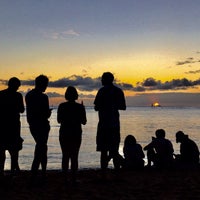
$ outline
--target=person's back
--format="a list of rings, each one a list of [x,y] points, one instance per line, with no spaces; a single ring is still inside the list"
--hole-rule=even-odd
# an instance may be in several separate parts
[[[49,110],[48,97],[44,94],[35,89],[32,89],[31,91],[27,93],[26,97],[27,113],[27,119],[29,124],[32,124],[43,123],[47,121],[49,116]]]
[[[9,88],[6,89],[1,91],[0,92],[0,98],[1,110],[0,121],[1,125],[4,125],[10,122],[14,122],[19,121],[20,115],[20,113],[24,112],[24,108],[22,95],[18,92]]]
[[[176,142],[179,143],[180,143],[180,155],[175,155],[176,157],[176,163],[181,167],[194,167],[198,166],[199,162],[199,150],[197,144],[192,140],[188,138],[188,135],[185,135],[182,131],[178,131],[176,134]]]
[[[174,153],[172,144],[168,139],[162,138],[157,138],[153,141],[153,145],[156,151],[158,159],[158,163],[159,162],[163,165],[167,165],[167,163],[171,161],[173,158],[173,151]]]
[[[155,155],[149,155],[152,156],[154,161],[153,161],[156,166],[159,167],[163,168],[171,166],[173,161],[173,154],[174,150],[171,141],[165,138],[165,132],[163,129],[160,129],[156,130],[156,135],[157,137],[153,139],[153,141],[145,147],[144,146],[144,150],[153,150],[155,151]]]
[[[101,79],[103,87],[98,91],[94,101],[95,108],[94,106],[95,111],[98,111],[99,118],[96,141],[97,145],[97,151],[101,151],[101,167],[104,171],[108,167],[108,163],[111,158],[113,158],[113,163],[115,168],[118,169],[120,166],[120,161],[121,157],[118,152],[120,140],[120,129],[119,110],[125,110],[126,106],[124,94],[122,90],[113,84],[114,78],[113,74],[109,72],[104,72]]]
[[[49,118],[51,114],[51,110],[49,107],[49,103],[48,96],[44,93],[48,85],[49,80],[47,76],[43,75],[39,75],[35,80],[35,88],[28,92],[25,97],[27,114],[27,121],[28,121],[31,134],[36,142],[34,155],[34,159],[32,163],[32,167],[31,170],[33,178],[36,176],[40,165],[41,163],[42,169],[42,173],[44,177],[46,176],[47,158],[47,149],[48,149],[47,145],[48,137],[49,137],[50,125],[48,119]]]
[[[82,129],[81,124],[85,125],[87,121],[85,107],[81,104],[77,103],[76,101],[78,98],[78,93],[75,87],[69,85],[65,93],[65,98],[67,101],[63,103],[59,104],[57,112],[57,122],[61,124],[59,132],[59,139],[62,152],[62,170],[67,179],[69,167],[69,161],[71,160],[72,181],[75,183],[76,181],[76,175],[78,168],[78,156],[81,144],[82,138]]]
[[[98,93],[94,103],[95,105],[95,109],[99,111],[99,122],[106,126],[113,126],[118,125],[119,127],[119,114],[118,110],[124,110],[125,108],[124,95],[121,89],[120,89],[114,85],[106,85],[100,89]]]
[[[63,102],[65,103],[61,103],[58,108],[58,116],[57,116],[59,123],[61,123],[60,131],[63,132],[65,132],[69,134],[75,134],[73,133],[81,134],[82,131],[81,124],[85,124],[86,122],[85,111],[84,106],[78,103],[74,102]]]
[[[197,164],[199,163],[199,150],[195,142],[187,137],[183,140],[183,141],[180,146],[180,150],[181,156],[182,161],[186,163]]]
[[[143,158],[145,157],[144,153],[140,144],[136,143],[136,140],[134,136],[130,135],[128,135],[125,139],[123,150],[125,160],[124,165],[125,168],[130,169],[140,169],[144,167],[144,162]]]
[[[4,168],[5,156],[5,151],[8,150],[11,156],[11,171],[14,172],[15,170],[19,171],[18,158],[18,154],[22,147],[22,142],[23,140],[20,135],[20,131],[21,127],[20,122],[20,113],[23,113],[25,108],[24,107],[23,98],[21,94],[22,93],[17,92],[17,91],[21,84],[19,79],[15,77],[12,77],[8,82],[8,88],[1,91],[0,92],[0,103],[1,107],[0,124],[0,158],[1,162],[0,163],[0,172],[2,172]]]

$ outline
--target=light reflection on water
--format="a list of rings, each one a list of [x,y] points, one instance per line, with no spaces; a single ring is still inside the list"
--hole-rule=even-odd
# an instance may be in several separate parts
[[[198,146],[200,147],[200,109],[196,108],[168,108],[160,107],[162,108],[140,107],[130,107],[125,111],[120,111],[121,127],[121,136],[120,153],[123,155],[122,151],[123,147],[123,143],[125,138],[129,133],[135,136],[137,140],[143,147],[150,142],[151,138],[154,134],[156,129],[162,128],[166,130],[166,137],[172,141],[174,147],[175,153],[179,153],[179,144],[176,144],[175,139],[175,133],[179,130],[181,130],[187,134],[188,134],[191,139],[195,140]],[[100,153],[96,151],[96,129],[98,121],[98,117],[97,112],[94,111],[93,108],[87,108],[86,112],[87,114],[87,124],[83,128],[83,132],[82,143],[79,156],[79,168],[99,168],[99,161]],[[50,119],[51,129],[49,138],[48,143],[48,169],[61,169],[61,157],[62,157],[58,138],[59,132],[59,125],[56,120],[56,115],[57,111],[55,108]],[[31,164],[33,159],[34,149],[34,140],[30,134],[25,114],[21,115],[21,121],[22,127],[21,134],[24,139],[24,143],[23,148],[20,152],[19,162],[21,169],[28,170],[31,168]],[[7,152],[7,156],[5,168],[10,170],[10,158]]]

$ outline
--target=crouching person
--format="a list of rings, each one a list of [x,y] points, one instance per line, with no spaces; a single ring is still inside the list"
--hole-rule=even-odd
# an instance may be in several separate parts
[[[175,154],[176,165],[181,168],[191,168],[198,167],[199,165],[199,150],[197,144],[192,140],[188,137],[189,136],[185,134],[181,131],[178,131],[176,134],[176,142],[179,143],[180,143],[180,154],[176,155]]]
[[[173,154],[174,150],[171,141],[165,138],[165,130],[161,129],[159,129],[155,131],[156,138],[152,137],[152,142],[150,143],[146,146],[144,148],[147,152],[148,166],[151,166],[152,161],[154,166],[155,167],[160,169],[172,167],[174,159],[173,158]]]

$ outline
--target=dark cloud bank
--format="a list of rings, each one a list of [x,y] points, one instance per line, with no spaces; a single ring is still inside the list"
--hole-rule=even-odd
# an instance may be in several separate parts
[[[148,78],[143,81],[144,82],[138,82],[135,87],[134,85],[116,80],[115,83],[117,85],[124,90],[131,91],[140,92],[158,90],[164,91],[165,90],[185,90],[188,88],[194,87],[200,85],[200,79],[193,81],[189,80],[186,78],[178,79],[174,79],[170,81],[162,82],[153,78]],[[49,87],[56,88],[65,88],[70,85],[72,85],[76,87],[81,91],[87,91],[89,92],[98,90],[101,86],[101,77],[94,78],[88,77],[84,77],[76,75],[75,75],[68,77],[59,79],[54,81],[50,81],[49,83]],[[22,85],[31,86],[35,85],[34,84],[34,80],[22,80]],[[0,80],[1,82],[5,82],[4,80]]]
[[[200,94],[196,93],[195,94],[186,92],[184,93],[177,92],[180,90],[185,90],[185,91],[189,88],[195,87],[200,85],[200,79],[193,81],[189,80],[186,78],[178,79],[174,79],[170,81],[162,82],[153,78],[147,78],[142,82],[138,82],[135,87],[134,85],[116,80],[115,84],[117,85],[125,91],[133,91],[137,93],[137,95],[132,97],[127,97],[127,101],[128,105],[134,105],[138,106],[149,105],[151,102],[156,101],[162,102],[163,105],[171,106],[176,104],[182,106],[196,106],[200,105]],[[80,93],[80,97],[83,98],[93,99],[95,97],[92,95],[84,95],[84,91],[90,92],[98,90],[101,86],[101,77],[94,78],[88,77],[84,77],[76,75],[71,76],[63,78],[53,81],[50,80],[49,87],[54,88],[65,88],[70,85],[72,85],[79,89]],[[34,87],[34,80],[21,80],[22,85]],[[63,95],[54,92],[52,93],[48,93],[48,97],[62,97]],[[1,79],[0,82],[5,85],[7,81]],[[161,91],[158,93],[152,93],[154,91]],[[148,93],[152,92],[151,94],[143,94],[148,91]]]

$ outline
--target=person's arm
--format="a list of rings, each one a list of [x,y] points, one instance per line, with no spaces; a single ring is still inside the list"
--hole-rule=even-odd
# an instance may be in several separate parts
[[[81,124],[85,125],[87,122],[86,113],[84,105],[82,105],[82,115]]]
[[[59,104],[57,111],[57,122],[60,123],[61,123],[61,106]]]
[[[144,147],[144,149],[145,151],[151,149],[153,149],[153,143],[152,142],[150,143]]]
[[[99,90],[95,98],[94,103],[94,107],[95,111],[99,111],[100,105],[99,107],[100,102],[99,104],[100,100],[100,93]]]
[[[19,93],[19,112],[22,113],[26,110],[25,109],[22,95]]]
[[[118,109],[121,110],[126,110],[126,103],[124,94],[122,90],[120,90],[118,98]]]

